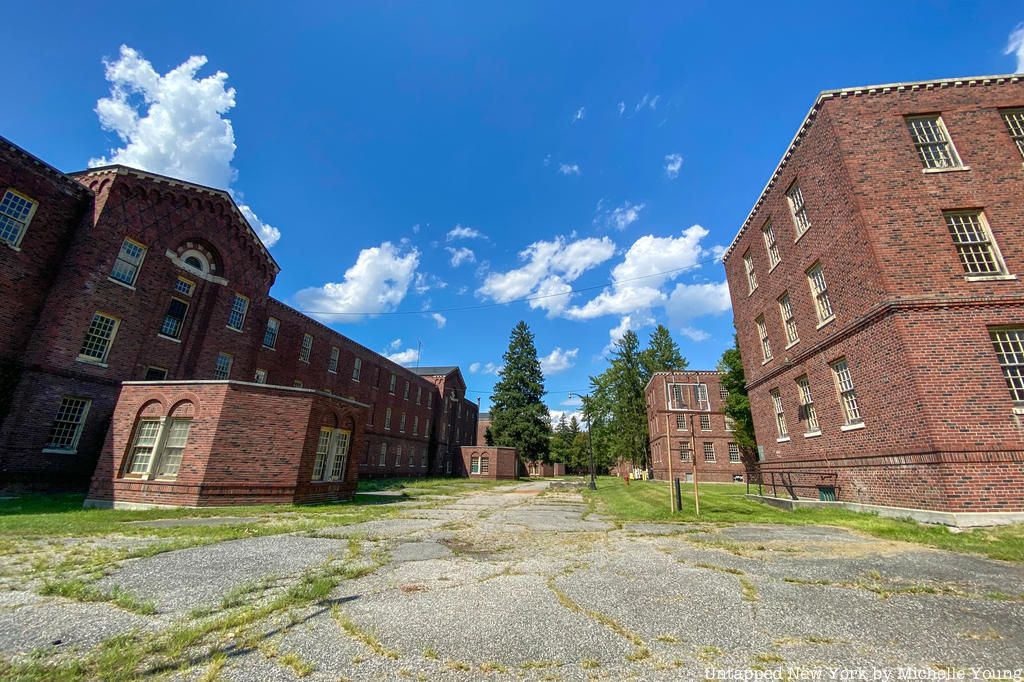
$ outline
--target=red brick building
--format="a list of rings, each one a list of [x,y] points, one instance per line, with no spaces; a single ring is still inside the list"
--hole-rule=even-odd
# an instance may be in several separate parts
[[[463,446],[459,448],[459,453],[461,473],[470,478],[479,478],[495,480],[514,479],[519,478],[521,472],[517,448],[491,447],[476,445],[478,446]]]
[[[652,468],[654,479],[669,480],[670,464],[672,477],[691,482],[696,468],[698,481],[731,482],[744,480],[746,474],[739,448],[733,439],[731,419],[724,414],[724,407],[729,394],[723,389],[718,371],[655,372],[645,388]]]
[[[0,281],[7,296],[0,317],[0,486],[84,489],[94,469],[123,380],[231,380],[312,389],[368,405],[362,426],[365,437],[352,440],[352,459],[363,476],[413,476],[450,472],[457,445],[475,444],[477,406],[465,399],[465,385],[456,367],[433,373],[404,368],[269,296],[279,268],[226,192],[121,166],[109,166],[67,176],[0,137]]]
[[[821,92],[724,258],[765,479],[773,478],[801,497],[951,512],[1024,512],[1024,281],[1024,81],[1019,75],[897,84]]]

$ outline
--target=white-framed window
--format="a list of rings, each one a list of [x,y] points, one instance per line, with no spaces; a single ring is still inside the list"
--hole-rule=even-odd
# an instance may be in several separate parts
[[[418,435],[419,431],[419,416],[414,414],[413,423],[413,427],[412,431],[413,435]]]
[[[916,150],[925,169],[942,169],[963,167],[961,161],[952,142],[941,116],[935,114],[931,115],[907,117],[906,121]]]
[[[167,479],[175,479],[178,474],[190,431],[192,418],[161,418],[143,418],[137,425],[128,463],[125,469],[125,476],[132,477]]]
[[[833,309],[830,302],[827,285],[823,274],[823,270],[820,263],[815,263],[806,273],[813,298],[815,302],[817,317],[819,324],[823,324],[834,317]]]
[[[480,457],[480,471],[481,475],[489,473],[489,457]]]
[[[137,426],[135,438],[130,453],[130,460],[125,472],[130,476],[138,475],[142,476],[149,473],[156,447],[161,423],[161,419],[142,419]]]
[[[728,445],[728,455],[730,463],[737,463],[741,462],[739,447],[736,443],[730,442]]]
[[[784,292],[778,299],[780,313],[787,341],[787,347],[796,344],[799,340],[799,336],[791,301],[788,292]]]
[[[730,432],[735,431],[735,420],[728,415],[724,415],[724,430]]]
[[[989,330],[994,349],[1013,402],[1018,406],[1024,406],[1024,328],[1004,329]]]
[[[249,304],[249,299],[243,295],[235,293],[233,297],[229,314],[228,325],[229,328],[240,331],[243,329],[244,322]]]
[[[979,211],[944,212],[945,220],[962,265],[967,276],[1002,275],[1006,273],[1006,268],[983,212]]]
[[[773,404],[778,435],[778,439],[789,439],[781,395],[778,389],[771,389],[770,394]]]
[[[33,217],[38,204],[33,200],[9,188],[0,200],[0,240],[14,247],[18,247]]]
[[[390,376],[389,387],[389,394],[395,394],[397,378],[395,374],[392,373]]]
[[[798,420],[807,422],[806,433],[811,434],[820,433],[820,429],[809,381],[807,375],[802,375],[796,379],[800,401],[800,410],[798,416]]]
[[[402,412],[400,415],[399,425],[399,429],[400,433],[404,433],[406,425],[406,413]]]
[[[311,351],[313,343],[313,336],[307,333],[303,335],[299,358],[301,362],[309,363],[310,361]]]
[[[729,393],[724,385],[719,385],[719,391],[720,397],[722,401],[727,401],[729,397]]]
[[[195,283],[189,279],[178,276],[175,282],[174,291],[183,295],[191,297],[194,291]]]
[[[353,367],[352,376],[352,380],[358,382],[360,381],[361,373],[362,361],[360,357],[355,357]]]
[[[700,417],[700,427],[702,431],[711,431],[711,419],[710,415],[706,414],[702,414]]]
[[[378,466],[382,467],[386,466],[387,444],[386,442],[382,442],[379,451]]]
[[[423,448],[421,452],[421,457],[420,464],[421,468],[427,468],[427,449]]]
[[[758,332],[763,355],[763,361],[767,362],[773,359],[772,351],[769,338],[766,324],[764,316],[760,315],[755,320],[756,325]]]
[[[841,405],[843,410],[845,426],[859,425],[863,423],[848,362],[845,358],[832,362],[831,365]]]
[[[676,430],[681,431],[687,431],[687,422],[686,415],[678,414],[676,417]]]
[[[113,279],[129,286],[134,286],[147,250],[145,246],[129,238],[125,238],[114,263],[110,276]]]
[[[102,364],[107,361],[110,349],[120,323],[119,319],[97,311],[93,316],[82,343],[78,357],[82,360]]]
[[[293,387],[299,388],[303,388],[304,384],[302,380],[298,379],[293,380]]]
[[[692,459],[692,452],[690,447],[688,443],[683,442],[679,444],[680,454],[680,462],[690,462]]]
[[[209,261],[205,254],[195,249],[189,249],[180,255],[181,260],[187,268],[191,269],[201,274],[205,275],[209,273],[211,269]]]
[[[269,317],[267,323],[263,340],[262,345],[267,348],[272,349],[276,348],[276,344],[280,328],[280,322],[277,318]]]
[[[1022,156],[1024,156],[1024,109],[1002,110],[1003,119],[1006,124],[1011,137],[1016,144],[1018,149]]]
[[[266,384],[268,379],[268,373],[266,369],[256,369],[254,379],[256,383]]]
[[[704,459],[706,463],[714,463],[716,460],[714,447],[714,443],[710,442],[704,442],[703,445],[704,455]]]
[[[315,481],[323,479],[330,450],[330,446],[333,429],[326,427],[321,427],[319,434],[312,478]]]
[[[748,250],[743,256],[743,260],[748,283],[748,293],[752,293],[758,287],[754,264],[752,256]]]
[[[172,479],[177,477],[190,430],[192,420],[188,418],[169,418],[164,421],[164,434],[157,458],[156,477],[163,479]]]
[[[63,396],[51,426],[45,447],[48,450],[56,450],[71,453],[76,452],[81,435],[91,403],[89,399],[71,396]]]
[[[471,457],[471,462],[470,473],[474,475],[480,475],[480,466],[481,466],[479,457]]]
[[[328,371],[330,373],[337,373],[338,366],[340,357],[340,348],[333,346],[331,348],[329,360]]]
[[[693,390],[697,410],[706,410],[710,409],[710,405],[707,388],[706,384],[699,383],[699,384],[694,385]]]
[[[391,429],[392,415],[392,408],[387,406],[385,413],[385,420],[384,427],[387,431]]]
[[[667,390],[669,401],[669,409],[674,410],[678,410],[687,409],[685,385],[681,384],[667,384]]]
[[[417,386],[416,397],[415,401],[416,405],[421,405],[422,390],[422,386]]]
[[[213,380],[225,380],[229,378],[231,369],[233,362],[233,357],[230,353],[220,352],[216,358],[213,376]]]
[[[767,221],[762,229],[762,234],[769,262],[769,270],[773,269],[781,260],[774,229],[771,222]]]
[[[806,206],[801,189],[797,181],[794,181],[786,192],[787,199],[794,224],[797,240],[810,229],[811,223],[807,214]]]
[[[409,381],[405,381],[404,386],[403,397],[404,401],[409,399],[410,391],[410,383]]]
[[[427,405],[428,409],[432,408],[433,396],[433,392],[429,390],[427,397]]]
[[[396,454],[394,464],[395,467],[401,467],[402,449],[401,443],[396,446]]]
[[[160,334],[175,339],[180,339],[189,306],[187,302],[172,296],[161,325]]]
[[[324,438],[324,430],[329,431],[328,442],[326,449],[326,454],[320,480],[338,481],[344,480],[351,441],[351,432],[343,429],[336,429],[322,428],[317,450],[317,461],[320,459],[321,444]],[[318,480],[315,476],[316,472],[314,470],[314,480]]]

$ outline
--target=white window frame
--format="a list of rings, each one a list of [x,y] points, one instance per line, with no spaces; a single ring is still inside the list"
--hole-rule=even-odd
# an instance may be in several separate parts
[[[817,327],[820,328],[835,319],[835,313],[829,297],[827,283],[824,277],[822,264],[818,260],[805,273],[807,277],[815,307],[818,323]]]
[[[233,355],[225,352],[218,352],[215,362],[213,377],[214,380],[226,380],[230,379],[230,375],[233,364]],[[222,367],[223,361],[226,358],[226,367]]]
[[[402,412],[400,415],[399,424],[399,433],[405,433],[406,421],[406,413]]]
[[[708,413],[699,415],[700,419],[700,431],[712,431],[711,417]]]
[[[379,451],[378,463],[378,467],[386,467],[387,441],[382,441]]]
[[[743,260],[748,283],[748,296],[756,290],[758,286],[755,268],[752,256],[749,249],[743,254]]]
[[[1002,119],[1006,125],[1011,138],[1016,144],[1020,154],[1024,158],[1024,108],[1017,108],[1013,109],[1005,109],[1000,111]]]
[[[384,426],[385,430],[391,430],[392,414],[392,408],[387,406],[385,413],[385,421]]]
[[[471,458],[470,475],[480,475],[480,457],[475,456]]]
[[[798,389],[798,393],[800,400],[800,405],[803,411],[807,425],[807,429],[804,435],[806,437],[812,437],[821,434],[820,424],[818,419],[808,376],[805,374],[795,379]]]
[[[410,393],[410,383],[407,379],[404,384],[403,399],[404,400],[408,401]]]
[[[773,355],[770,342],[766,321],[763,314],[754,319],[758,331],[761,348],[762,348],[763,360],[762,364],[768,363],[773,359]]]
[[[724,415],[724,431],[731,432],[735,431],[735,420],[728,415]]]
[[[676,422],[676,431],[687,431],[687,416],[684,414],[675,414]]]
[[[146,246],[135,240],[125,237],[117,254],[108,279],[120,285],[134,289],[148,249]],[[139,252],[136,256],[125,255],[126,246],[137,248]],[[118,276],[119,272],[128,274],[127,280]]]
[[[352,380],[355,382],[360,382],[362,362],[361,358],[355,356],[353,365]]]
[[[273,317],[268,317],[262,343],[263,348],[275,350],[280,330],[280,320]],[[270,342],[268,345],[268,338]]]
[[[910,136],[924,172],[939,172],[953,170],[965,170],[969,167],[963,165],[950,134],[940,114],[927,114],[906,117],[905,119]],[[924,132],[923,122],[933,122],[932,131],[939,136],[921,137],[920,133]],[[936,156],[935,149],[944,148],[944,153]],[[946,157],[945,162],[939,157]]]
[[[769,273],[781,262],[781,257],[772,223],[769,219],[764,225],[761,230],[769,263]]]
[[[770,390],[769,394],[772,400],[778,437],[777,442],[785,442],[790,440],[786,423],[783,403],[779,389],[775,388]]]
[[[779,305],[780,315],[787,343],[784,349],[788,349],[800,342],[798,329],[793,310],[791,298],[786,290],[777,300]]]
[[[255,370],[254,381],[260,384],[266,384],[268,377],[268,373],[266,369],[259,368]]]
[[[304,332],[300,349],[299,360],[304,363],[309,364],[311,356],[311,352],[313,344],[313,335]]]
[[[340,429],[328,427],[321,427],[316,448],[316,453],[311,480],[315,482],[335,482],[345,480],[348,459],[351,448],[351,431],[347,429]]]
[[[704,462],[707,463],[716,463],[716,455],[714,446],[714,442],[703,442]]]
[[[809,231],[812,225],[807,214],[806,203],[801,190],[798,180],[794,180],[786,191],[786,195],[792,218],[794,225],[796,236],[794,241],[798,241],[801,237]]]
[[[419,435],[419,415],[414,415],[413,421],[413,425],[412,434],[415,435]]]
[[[421,405],[422,391],[422,386],[418,385],[417,388],[415,403],[417,405]]]
[[[77,453],[79,443],[92,403],[91,399],[83,397],[70,395],[62,395],[58,408],[51,423],[46,442],[43,452],[50,453],[72,454]],[[67,403],[75,403],[78,414],[76,423],[65,419],[61,423],[72,425],[71,436],[70,440],[64,439],[60,443],[56,443],[52,440],[55,431],[58,427],[58,423]]]
[[[402,444],[398,443],[396,446],[396,452],[394,464],[395,467],[401,467],[402,448]]]
[[[119,318],[100,311],[95,311],[91,319],[81,346],[77,359],[82,362],[106,367],[111,349],[121,322]],[[88,343],[94,346],[102,345],[102,350],[99,356],[86,352]],[[99,329],[100,324],[108,327],[105,329]]]
[[[995,328],[989,330],[990,336],[998,363],[1015,407],[1014,413],[1024,413],[1024,328]]]
[[[984,211],[978,210],[943,211],[943,218],[949,232],[965,276],[968,281],[982,281],[1007,277],[1007,268]],[[986,270],[971,270],[977,266],[979,253],[986,264],[990,263],[994,269]]]
[[[340,357],[340,349],[336,346],[331,346],[328,368],[328,372],[333,374],[337,373]]]
[[[728,452],[728,458],[730,463],[741,463],[742,460],[738,445],[737,443],[733,442],[729,442],[727,446]]]
[[[397,377],[393,372],[390,376],[389,385],[389,394],[394,395],[396,390],[397,382]]]
[[[239,293],[235,292],[232,298],[227,325],[228,328],[237,331],[242,331],[250,302],[249,298]]]
[[[18,229],[11,237],[0,238],[0,240],[14,249],[18,250],[38,207],[38,202],[15,190],[7,187],[0,201],[0,228],[14,226]],[[15,210],[11,203],[25,203],[29,204],[27,212],[20,210]],[[8,200],[9,194],[12,200]]]
[[[179,275],[176,280],[174,287],[173,286],[175,292],[185,296],[191,297],[195,289],[195,282]]]
[[[135,480],[176,480],[180,472],[180,467],[191,431],[192,417],[174,417],[160,416],[162,417],[141,418],[136,425],[132,438],[132,444],[128,451],[121,476]],[[155,423],[157,427],[156,433],[152,436],[152,441],[146,444],[139,444],[143,432],[142,425]],[[182,424],[186,424],[184,436],[178,444],[171,444],[174,427]],[[140,471],[134,471],[141,448],[146,448],[148,459]],[[168,471],[168,461],[176,460],[173,472]]]
[[[864,427],[864,421],[857,398],[852,376],[847,358],[843,357],[830,363],[839,401],[844,419],[844,424],[840,429],[846,431]]]

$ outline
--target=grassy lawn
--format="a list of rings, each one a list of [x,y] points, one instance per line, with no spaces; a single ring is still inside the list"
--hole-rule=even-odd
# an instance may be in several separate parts
[[[695,514],[692,484],[682,484],[683,509],[673,515],[669,510],[669,484],[663,481],[631,481],[627,487],[621,479],[614,477],[598,477],[596,491],[583,490],[596,510],[623,521],[735,523],[771,523],[801,525],[832,525],[862,532],[882,539],[910,542],[958,552],[977,554],[1009,561],[1024,562],[1024,524],[1019,524],[953,533],[947,528],[841,510],[802,509],[793,511],[785,511],[746,499],[744,484],[700,484],[701,516]]]

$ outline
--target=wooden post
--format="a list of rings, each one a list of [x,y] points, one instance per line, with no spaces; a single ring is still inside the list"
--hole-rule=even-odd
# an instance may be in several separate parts
[[[673,514],[678,511],[676,504],[676,499],[673,487],[673,471],[672,464],[673,456],[671,452],[671,443],[670,436],[667,432],[666,436],[668,465],[668,476],[670,499],[670,510]]]
[[[699,499],[697,461],[695,445],[695,426],[693,420],[693,413],[690,414],[691,454],[693,479],[695,510],[696,516],[700,516]]]

